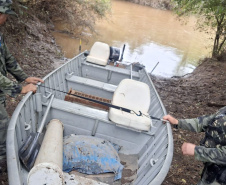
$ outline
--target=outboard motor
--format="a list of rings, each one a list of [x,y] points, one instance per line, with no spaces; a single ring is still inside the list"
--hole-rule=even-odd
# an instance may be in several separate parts
[[[109,60],[115,62],[113,61],[118,61],[120,56],[120,49],[115,47],[111,47],[110,45],[110,53]]]

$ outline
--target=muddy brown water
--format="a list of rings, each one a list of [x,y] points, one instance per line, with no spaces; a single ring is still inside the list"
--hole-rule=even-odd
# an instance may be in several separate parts
[[[170,11],[159,10],[131,3],[126,1],[112,0],[112,13],[107,20],[102,20],[96,23],[97,34],[83,33],[89,40],[87,41],[82,40],[82,50],[90,50],[90,49],[95,41],[100,41],[119,48],[122,50],[123,44],[126,44],[124,55],[124,61],[139,62],[145,65],[148,72],[151,72],[157,63],[159,63],[153,72],[153,74],[168,77],[176,75],[179,76],[192,72],[198,64],[199,59],[203,58],[210,55],[210,46],[212,43],[209,39],[208,35],[195,30],[196,17],[190,17],[185,24],[178,20],[175,14]],[[54,32],[54,35],[58,44],[62,47],[65,57],[71,58],[79,53],[79,40],[58,32]],[[56,29],[62,29],[62,23],[56,23]]]

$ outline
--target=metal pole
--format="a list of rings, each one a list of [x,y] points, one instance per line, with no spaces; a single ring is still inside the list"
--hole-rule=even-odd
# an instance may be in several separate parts
[[[150,74],[152,74],[152,73],[159,63],[158,61],[157,63],[153,69]]]
[[[79,53],[81,53],[81,46],[82,42],[80,38],[79,49]]]
[[[119,61],[122,62],[124,53],[125,47],[127,45],[124,44],[122,51],[122,53]]]

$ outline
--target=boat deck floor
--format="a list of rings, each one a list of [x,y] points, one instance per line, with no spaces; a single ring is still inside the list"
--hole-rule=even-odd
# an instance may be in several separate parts
[[[122,178],[120,180],[114,181],[114,173],[109,173],[93,175],[89,175],[80,173],[76,171],[71,171],[70,174],[72,174],[76,176],[80,176],[94,180],[100,182],[105,183],[111,185],[132,185],[135,180],[137,176],[138,163],[138,159],[137,155],[128,155],[118,153],[121,161],[121,164],[125,166],[124,167],[122,174]]]

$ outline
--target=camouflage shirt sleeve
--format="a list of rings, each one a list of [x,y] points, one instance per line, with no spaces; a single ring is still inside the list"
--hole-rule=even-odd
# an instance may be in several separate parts
[[[215,148],[207,148],[204,146],[196,146],[195,149],[195,159],[199,161],[206,162],[214,163],[217,164],[226,165],[226,146],[218,146]]]
[[[208,148],[204,146],[196,146],[195,149],[195,159],[199,161],[206,162],[214,163],[217,164],[226,165],[226,146],[220,146],[220,145],[215,148]],[[195,132],[205,132],[209,123],[211,123],[216,116],[216,114],[212,114],[214,115],[207,116],[203,116],[193,119],[180,119],[178,124],[178,128],[183,128],[181,129],[189,130]]]
[[[22,88],[22,85],[15,83],[6,77],[1,73],[0,74],[0,90],[4,92],[4,94],[7,94],[13,97],[14,97],[21,92]]]
[[[206,129],[208,125],[208,123],[212,121],[215,116],[216,115],[211,115],[207,116],[201,116],[197,118],[189,119],[179,119],[178,126],[178,128],[185,129],[183,130],[188,130],[194,132],[205,132]]]
[[[27,78],[28,78],[28,76],[21,68],[14,57],[13,56],[9,51],[7,46],[5,42],[4,43],[4,38],[2,38],[3,50],[5,53],[5,62],[7,71],[15,77],[18,82],[22,82],[23,81]]]
[[[8,78],[7,77],[7,72],[11,73],[16,79],[18,82],[22,82],[23,81],[28,77],[23,71],[18,64],[15,59],[9,51],[6,45],[3,37],[1,33],[0,36],[0,94],[5,93],[3,94],[7,94],[13,97],[20,93],[22,89],[22,86],[19,84],[12,81]]]

